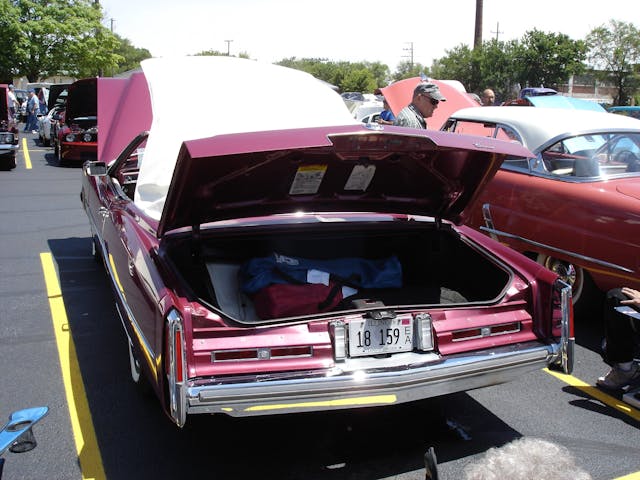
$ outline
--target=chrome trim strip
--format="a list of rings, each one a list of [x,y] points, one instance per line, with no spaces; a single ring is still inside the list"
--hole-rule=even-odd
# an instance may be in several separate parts
[[[98,240],[100,246],[102,259],[113,289],[120,302],[116,301],[116,305],[121,304],[124,308],[125,312],[130,324],[135,331],[137,336],[141,341],[141,347],[145,349],[146,353],[145,357],[150,358],[155,358],[155,353],[134,316],[124,297],[118,287],[113,270],[107,258],[106,247],[101,236],[94,232],[98,231],[92,216],[87,214],[90,222],[92,235],[95,235]],[[122,313],[118,307],[118,311],[126,336],[130,337],[124,324]]]
[[[614,269],[633,274],[634,271],[626,267],[607,262],[591,257],[582,255],[554,247],[538,242],[521,237],[517,235],[490,228],[481,225],[480,230],[488,233],[493,236],[494,235],[515,239],[534,246],[546,249],[575,258],[594,263],[605,267]]]
[[[431,361],[419,363],[417,359],[425,358],[416,353],[396,354],[407,359],[404,364],[392,369],[368,369],[346,371],[341,364],[323,372],[292,372],[279,375],[248,375],[244,377],[207,379],[199,379],[190,383],[186,390],[188,414],[211,413],[222,413],[237,417],[327,410],[377,405],[396,404],[503,383],[517,378],[527,372],[545,367],[555,361],[560,344],[542,345],[536,341],[522,344],[452,356],[443,360],[434,355],[428,357]]]

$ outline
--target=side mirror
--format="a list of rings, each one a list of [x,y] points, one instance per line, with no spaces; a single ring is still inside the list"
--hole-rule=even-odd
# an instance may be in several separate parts
[[[107,173],[107,167],[105,162],[97,161],[90,161],[85,164],[84,167],[86,174],[90,176],[105,176]]]
[[[26,409],[13,412],[9,418],[9,422],[4,426],[0,432],[0,455],[4,453],[7,449],[13,453],[21,453],[29,451],[35,448],[37,444],[32,428],[37,422],[47,415],[49,409],[45,406]]]

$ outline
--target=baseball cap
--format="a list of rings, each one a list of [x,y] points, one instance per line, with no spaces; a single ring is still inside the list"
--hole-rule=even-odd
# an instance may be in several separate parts
[[[441,101],[446,101],[446,99],[441,93],[439,88],[436,84],[430,83],[420,83],[415,87],[414,92],[414,96],[418,94],[425,94],[436,100]]]

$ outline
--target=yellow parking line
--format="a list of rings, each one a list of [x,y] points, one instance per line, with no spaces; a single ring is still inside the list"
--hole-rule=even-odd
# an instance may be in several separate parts
[[[621,412],[637,421],[640,421],[640,411],[630,406],[630,405],[607,394],[598,388],[588,384],[571,375],[568,375],[547,369],[543,369],[548,373],[554,376],[564,382],[584,392],[590,396],[600,401],[606,405]]]
[[[32,169],[32,166],[30,158],[29,151],[27,147],[27,139],[23,137],[22,142],[22,148],[23,154],[25,161],[25,165],[26,169]]]
[[[582,391],[588,395],[600,401],[606,405],[619,411],[629,416],[635,420],[640,420],[640,411],[621,401],[605,393],[596,387],[588,384],[571,375],[563,374],[546,368],[543,370],[564,382]],[[635,472],[625,476],[616,478],[612,480],[640,480],[640,472]]]
[[[83,479],[90,479],[101,480],[106,478],[85,391],[74,344],[71,334],[61,290],[51,253],[40,253],[40,255],[47,291],[61,367],[62,375],[72,428]]]

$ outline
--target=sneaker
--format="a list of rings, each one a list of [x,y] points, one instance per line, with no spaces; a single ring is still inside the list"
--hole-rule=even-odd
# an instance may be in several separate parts
[[[610,389],[619,389],[631,383],[635,380],[640,379],[640,369],[636,363],[633,363],[629,370],[622,370],[616,365],[603,377],[598,378],[596,385]]]

